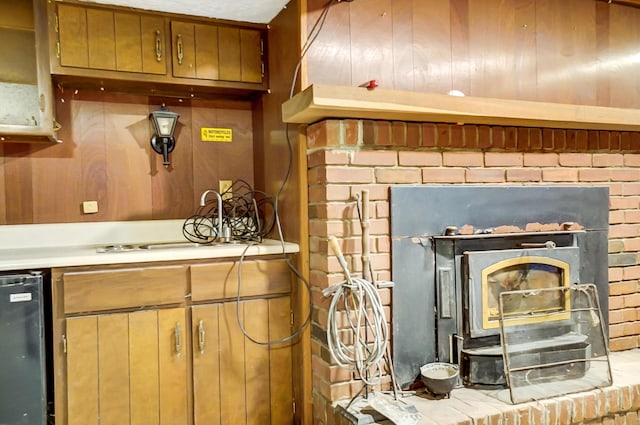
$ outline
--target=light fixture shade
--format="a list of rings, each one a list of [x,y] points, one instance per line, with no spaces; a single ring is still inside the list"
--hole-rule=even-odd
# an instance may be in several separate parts
[[[173,137],[174,130],[179,117],[178,114],[170,111],[163,106],[160,110],[152,112],[150,116],[154,130],[157,136],[164,137]]]

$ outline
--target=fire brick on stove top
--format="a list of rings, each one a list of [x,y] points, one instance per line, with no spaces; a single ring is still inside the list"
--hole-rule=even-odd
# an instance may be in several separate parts
[[[465,385],[505,385],[498,324],[496,299],[501,291],[564,286],[581,283],[596,284],[603,319],[607,319],[608,277],[607,266],[609,195],[607,187],[571,186],[492,186],[458,185],[440,186],[424,185],[420,186],[392,186],[391,194],[392,278],[394,282],[392,315],[394,364],[398,383],[408,387],[419,375],[420,366],[435,361],[456,363],[461,366]],[[550,319],[531,324],[532,329],[551,340],[563,334],[562,322]],[[528,306],[538,312],[548,310],[552,318],[561,318],[566,307],[560,299],[551,299],[541,306]],[[534,231],[529,231],[531,223],[544,223]]]

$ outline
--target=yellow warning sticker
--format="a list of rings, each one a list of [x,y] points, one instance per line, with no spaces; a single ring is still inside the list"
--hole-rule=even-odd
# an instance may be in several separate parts
[[[201,128],[201,140],[207,142],[232,142],[232,128]]]

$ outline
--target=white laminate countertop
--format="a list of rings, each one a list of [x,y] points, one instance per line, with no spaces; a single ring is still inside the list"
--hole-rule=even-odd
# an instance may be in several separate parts
[[[111,252],[98,252],[98,248],[108,245],[129,245],[158,244],[174,242],[187,242],[182,233],[183,220],[151,220],[139,221],[87,223],[72,223],[0,226],[0,271],[29,270],[56,267],[116,264],[236,257],[243,255],[248,257],[299,252],[298,244],[269,239],[264,239],[261,244],[249,245],[244,243],[232,244],[205,245],[194,247],[160,248],[156,249],[136,249],[131,251]]]

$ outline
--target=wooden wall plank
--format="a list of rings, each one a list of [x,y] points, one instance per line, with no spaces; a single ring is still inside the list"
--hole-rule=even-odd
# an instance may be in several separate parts
[[[67,221],[63,217],[79,217],[79,222],[90,218],[94,220],[106,217],[104,208],[105,204],[106,173],[104,159],[104,109],[102,103],[91,100],[87,101],[81,98],[75,99],[71,93],[61,98],[65,102],[59,101],[58,114],[59,118],[71,124],[63,127],[59,136],[63,140],[71,140],[71,135],[76,135],[78,140],[83,142],[78,144],[66,143],[41,149],[33,154],[34,222],[41,223]],[[96,200],[99,204],[100,212],[92,216],[80,214],[81,204],[85,200]]]
[[[403,2],[393,1],[391,4],[392,36],[393,74],[393,87],[400,90],[412,90],[414,86],[414,80],[413,37],[413,31],[412,8],[410,2]]]
[[[450,90],[457,90],[466,94],[470,94],[470,80],[471,66],[469,54],[470,47],[469,0],[450,0],[450,16],[451,38],[451,83]],[[446,93],[448,91],[442,90]]]
[[[268,46],[280,46],[277,51],[272,50],[268,56],[271,94],[263,97],[256,111],[262,125],[254,125],[255,143],[254,149],[256,166],[256,186],[274,195],[281,183],[286,169],[288,156],[283,155],[286,144],[285,131],[288,131],[289,139],[293,153],[292,158],[292,173],[280,199],[291,199],[296,201],[282,203],[280,212],[284,227],[285,239],[300,243],[300,252],[293,260],[297,268],[308,279],[309,262],[308,209],[308,198],[306,142],[303,131],[295,126],[283,127],[281,105],[288,97],[292,82],[291,77],[298,58],[298,42],[310,24],[305,20],[301,21],[298,16],[307,16],[307,2],[291,2],[272,22],[268,37]],[[312,380],[310,331],[307,325],[292,350],[292,356],[296,365],[293,371],[293,396],[296,400],[294,423],[308,424],[312,423]],[[292,286],[297,322],[304,321],[308,311],[308,294],[300,280],[293,280]],[[302,66],[297,83],[297,89],[307,81],[307,68]],[[272,417],[275,424],[281,416],[285,421],[288,414],[280,415],[278,408],[272,409]],[[412,47],[409,43],[406,47],[406,54],[410,55]],[[403,37],[411,37],[411,28]],[[409,63],[409,73],[412,69],[414,63]],[[400,3],[394,0],[393,6]],[[413,86],[412,79],[409,87]]]
[[[377,80],[382,87],[393,87],[393,60],[392,49],[393,45],[392,28],[391,0],[370,0],[366,2],[355,2],[349,5],[349,20],[351,31],[350,43],[352,71],[351,81],[353,85],[362,85],[371,80]]]
[[[251,102],[223,103],[215,103],[204,101],[193,102],[192,112],[193,116],[192,127],[194,206],[198,205],[202,193],[208,189],[219,190],[219,179],[234,180],[243,179],[253,186],[255,182],[254,175],[254,132],[252,122],[252,106]],[[231,142],[210,142],[202,141],[200,132],[201,128],[227,128],[232,130],[233,138]]]
[[[451,89],[451,78],[452,74],[451,55],[450,9],[448,1],[432,0],[412,0],[413,8],[413,23],[414,71],[415,91],[446,93]]]
[[[593,70],[596,61],[595,12],[595,4],[591,3],[590,7],[585,7],[583,0],[571,0],[560,2],[552,0],[536,0],[536,28],[538,75],[538,97],[550,102],[572,103],[594,105],[596,96],[596,79]]]
[[[107,194],[109,201],[106,214],[112,219],[116,217],[122,217],[126,220],[133,220],[148,216],[148,206],[152,204],[151,177],[148,166],[139,166],[155,158],[149,157],[150,153],[148,146],[149,140],[148,133],[142,129],[148,129],[148,107],[132,97],[129,102],[106,102],[104,106],[105,110],[105,155],[107,178]]]
[[[67,121],[73,124],[71,137],[64,139],[63,145],[75,150],[70,161],[75,167],[69,167],[79,175],[69,177],[66,181],[71,182],[75,176],[82,184],[73,189],[73,202],[76,206],[76,211],[80,211],[80,202],[94,200],[98,202],[98,213],[91,215],[82,215],[83,221],[113,219],[114,216],[109,214],[109,198],[107,193],[108,181],[106,155],[109,138],[105,126],[105,106],[103,101],[84,100],[73,101],[73,112],[72,119]],[[65,197],[61,197],[63,202],[72,203]],[[70,211],[66,211],[65,216],[73,216]],[[55,221],[53,217],[43,222]],[[77,144],[68,143],[73,140],[77,140]],[[51,187],[53,193],[60,192]]]
[[[29,224],[34,223],[33,202],[36,195],[33,191],[33,175],[32,160],[30,156],[33,150],[30,145],[18,143],[4,144],[4,153],[5,161],[4,165],[5,175],[6,220],[7,224]]]
[[[610,12],[611,8],[609,4],[602,2],[596,2],[596,48],[597,58],[599,62],[605,62],[609,60],[610,56],[610,27],[611,19]],[[597,76],[596,99],[596,105],[601,106],[609,105],[611,101],[610,84],[611,80],[608,74],[599,71]]]
[[[219,190],[218,183],[220,177],[218,167],[220,143],[214,142],[203,142],[201,139],[200,128],[216,128],[220,127],[217,116],[219,111],[207,107],[201,104],[194,104],[192,111],[192,127],[191,131],[193,155],[192,158],[193,180],[193,197],[194,213],[203,192],[208,189]]]
[[[638,41],[640,37],[640,9],[614,5],[610,5],[610,14],[609,53],[601,70],[608,78],[610,89],[610,103],[615,103],[622,107],[637,108],[640,103],[640,83],[637,78],[640,68],[638,58]]]
[[[217,164],[218,175],[220,179],[231,180],[235,180],[242,179],[252,185],[254,184],[253,132],[251,125],[252,119],[252,115],[249,109],[228,109],[218,111],[217,118],[218,125],[223,128],[231,128],[233,132],[233,140],[229,143],[218,143],[218,154],[215,160]]]
[[[340,2],[330,9],[321,31],[306,56],[308,78],[308,82],[318,83],[323,82],[334,82],[344,85],[352,85],[352,67],[350,41],[350,28],[349,24],[351,3],[347,2]],[[319,19],[325,6],[328,2],[324,0],[307,0],[307,36],[312,33],[315,24]]]
[[[536,24],[534,3],[526,0],[517,0],[507,3],[497,0],[493,0],[481,3],[473,2],[469,3],[470,34],[471,88],[468,95],[484,97],[535,99],[537,95],[536,70]]]

